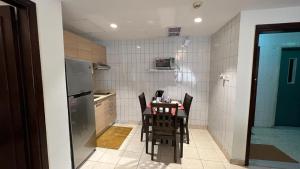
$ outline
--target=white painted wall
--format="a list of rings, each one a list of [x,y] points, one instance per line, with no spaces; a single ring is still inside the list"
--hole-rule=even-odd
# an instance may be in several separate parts
[[[281,49],[285,47],[300,47],[300,33],[277,33],[275,34],[264,34],[260,35],[260,39],[259,44],[260,48],[259,69],[258,73],[256,105],[255,116],[255,127],[272,127],[274,126],[276,110],[277,100],[277,96],[279,77],[281,58]]]
[[[63,33],[61,7],[61,0],[34,0],[36,3],[39,35],[40,51],[42,73],[45,111],[48,150],[49,166],[50,169],[71,169],[70,143],[69,138],[68,115],[67,103],[66,84],[65,73],[64,56]]]
[[[117,120],[120,122],[139,122],[141,119],[140,107],[138,97],[140,93],[145,92],[148,102],[154,95],[155,91],[159,89],[165,90],[165,94],[171,98],[183,100],[186,92],[194,97],[190,112],[189,120],[189,124],[205,127],[207,126],[208,100],[209,88],[210,39],[207,37],[190,37],[191,42],[187,48],[181,48],[184,38],[180,37],[174,37],[172,38],[161,38],[137,40],[125,40],[103,41],[107,48],[107,59],[111,69],[107,71],[95,71],[96,77],[96,88],[99,90],[108,90],[116,91],[117,95]],[[149,69],[151,68],[156,57],[175,57],[176,61],[180,68],[179,72],[150,72]],[[141,47],[139,50],[137,46]]]
[[[234,117],[234,132],[233,145],[232,158],[238,160],[244,160],[245,158],[246,147],[247,131],[249,111],[251,85],[252,65],[255,31],[255,26],[259,24],[283,23],[292,22],[300,22],[300,7],[292,7],[290,8],[284,8],[274,9],[260,10],[242,11],[241,14],[240,32],[239,47],[238,62],[237,73],[237,81],[236,106],[237,104],[236,111]]]
[[[233,124],[236,99],[235,97],[236,89],[236,80],[238,52],[238,47],[240,19],[240,15],[238,15],[232,19],[212,36],[211,45],[210,68],[209,96],[209,104],[208,123],[208,127],[209,131],[225,154],[230,158],[232,153],[233,133]],[[224,81],[218,77],[223,74],[228,76],[227,80],[230,81]]]

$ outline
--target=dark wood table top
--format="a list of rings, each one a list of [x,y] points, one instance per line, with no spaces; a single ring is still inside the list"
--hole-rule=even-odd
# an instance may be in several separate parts
[[[177,116],[179,118],[186,118],[187,116],[184,110],[178,109]],[[146,108],[144,112],[143,111],[143,115],[148,116],[152,116],[153,115],[150,108]]]

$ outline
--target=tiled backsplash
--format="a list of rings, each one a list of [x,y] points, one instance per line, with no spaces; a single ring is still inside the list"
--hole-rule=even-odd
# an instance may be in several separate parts
[[[96,81],[96,90],[109,90],[116,91],[117,95],[117,120],[120,122],[139,122],[141,119],[140,104],[139,106],[138,95],[144,91],[148,102],[158,88],[165,90],[165,94],[175,99],[183,100],[185,92],[191,94],[194,98],[191,109],[190,116],[190,124],[194,125],[207,126],[209,84],[210,54],[210,42],[209,38],[195,37],[190,38],[191,41],[188,47],[183,48],[182,45],[184,38],[162,38],[156,39],[108,41],[101,42],[106,46],[107,52],[107,58],[108,64],[112,69],[105,71],[95,71]],[[179,67],[179,71],[169,72],[154,72],[148,71],[152,68],[155,57],[175,57]]]
[[[212,36],[211,45],[210,77],[210,82],[209,86],[210,90],[209,97],[209,103],[208,128],[210,132],[218,143],[226,153],[227,155],[231,156],[233,137],[233,115],[235,110],[236,86],[236,81],[237,63],[238,53],[239,31],[240,16],[238,15],[230,21],[217,32]],[[221,74],[226,75],[225,80],[220,79]]]

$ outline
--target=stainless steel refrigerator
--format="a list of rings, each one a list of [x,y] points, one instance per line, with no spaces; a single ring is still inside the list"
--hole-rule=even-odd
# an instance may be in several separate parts
[[[95,116],[92,87],[93,82],[92,77],[92,63],[73,59],[65,59],[66,67],[67,88],[68,98],[69,121],[71,140],[72,159],[73,163],[73,168],[77,168],[95,151],[96,143],[95,117]]]

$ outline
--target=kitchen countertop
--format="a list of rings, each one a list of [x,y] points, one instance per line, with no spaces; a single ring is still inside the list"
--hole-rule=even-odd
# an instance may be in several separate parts
[[[100,97],[95,98],[94,101],[95,102],[101,101],[106,99],[110,97],[111,96],[116,95],[116,93],[112,92],[108,94],[102,94],[94,93],[94,97],[98,96]]]

